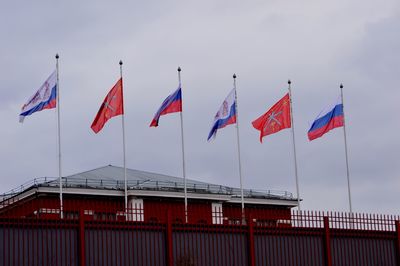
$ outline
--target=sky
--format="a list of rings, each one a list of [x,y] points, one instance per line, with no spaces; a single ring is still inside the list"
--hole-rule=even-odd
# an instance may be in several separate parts
[[[59,53],[62,163],[63,177],[107,165],[123,166],[121,117],[112,118],[99,134],[93,134],[90,126],[105,96],[119,78],[119,60],[123,60],[127,167],[135,169],[182,177],[180,121],[179,113],[161,117],[159,127],[150,129],[149,124],[162,101],[178,87],[177,66],[182,67],[183,119],[187,178],[239,188],[238,156],[235,125],[219,130],[216,139],[207,143],[207,137],[215,114],[233,86],[232,74],[236,72],[243,186],[247,188],[296,192],[291,129],[286,129],[259,142],[259,134],[250,123],[266,111],[287,92],[287,79],[292,80],[293,119],[297,153],[299,186],[303,210],[349,211],[343,127],[338,128],[311,142],[307,138],[307,132],[313,120],[323,108],[337,99],[341,82],[344,86],[344,103],[353,212],[399,214],[400,188],[400,122],[399,118],[400,38],[397,33],[400,26],[400,2],[396,0],[370,1],[352,0],[322,1],[310,0],[288,1],[266,0],[252,1],[35,1],[16,1],[3,2],[0,12],[0,54],[0,115],[2,122],[0,133],[0,160],[2,168],[0,179],[0,192],[6,192],[34,178],[58,176],[57,145],[57,115],[54,109],[33,114],[20,125],[18,118],[21,107],[40,86],[55,68],[55,54]]]

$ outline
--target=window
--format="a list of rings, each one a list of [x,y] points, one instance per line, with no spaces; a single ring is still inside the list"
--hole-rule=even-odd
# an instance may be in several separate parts
[[[44,208],[40,208],[40,209],[33,211],[34,215],[41,217],[55,217],[59,216],[60,212],[60,210],[58,209]]]
[[[271,227],[275,227],[276,225],[276,220],[266,219],[257,219],[255,224],[257,225],[255,226]]]
[[[84,215],[94,215],[94,210],[84,210]]]
[[[212,203],[212,223],[215,224],[223,224],[223,214],[222,203]]]
[[[240,219],[236,219],[232,218],[233,219],[229,219],[229,222],[228,220],[229,225],[241,225],[241,220]]]
[[[42,208],[41,208],[40,208],[38,212],[40,214],[58,214],[60,213],[59,209]]]
[[[144,216],[143,199],[130,199],[128,205],[128,217],[127,217],[129,221],[144,221]]]
[[[65,212],[64,215],[65,218],[68,219],[79,219],[79,212]]]
[[[111,221],[115,221],[116,219],[115,214],[111,213],[101,212],[95,212],[93,216],[93,219],[96,220]]]

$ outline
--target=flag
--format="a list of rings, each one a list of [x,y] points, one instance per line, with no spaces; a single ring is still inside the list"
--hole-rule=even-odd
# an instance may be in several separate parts
[[[329,131],[335,128],[344,126],[344,118],[343,105],[340,95],[335,102],[329,106],[324,109],[317,117],[312,124],[308,132],[308,137],[310,141],[320,137]]]
[[[122,77],[118,81],[110,91],[105,98],[91,126],[92,130],[96,133],[100,131],[108,120],[113,117],[124,114],[123,99],[123,88]]]
[[[57,82],[57,77],[55,70],[48,78],[35,94],[31,97],[29,99],[22,107],[21,112],[18,120],[22,123],[25,117],[30,115],[36,112],[46,109],[51,109],[56,107]]]
[[[157,127],[158,125],[159,119],[161,115],[163,115],[176,112],[181,112],[182,110],[182,102],[181,87],[179,86],[177,90],[173,93],[168,96],[163,102],[161,106],[154,116],[153,120],[151,122],[150,127]]]
[[[267,135],[273,134],[283,129],[292,127],[291,126],[290,100],[289,93],[288,93],[281,99],[264,114],[252,122],[254,128],[260,131],[260,142],[262,142],[262,138]]]
[[[236,123],[236,91],[237,90],[233,89],[226,98],[215,116],[214,121],[207,140],[211,140],[211,137],[215,137],[218,129],[224,128],[225,126]]]

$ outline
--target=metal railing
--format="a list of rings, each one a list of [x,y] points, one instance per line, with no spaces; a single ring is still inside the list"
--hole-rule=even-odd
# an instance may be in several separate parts
[[[382,231],[391,232],[396,231],[396,221],[400,221],[400,215],[394,215],[376,214],[360,213],[336,212],[310,211],[302,211],[292,210],[291,214],[291,218],[289,222],[292,227],[319,228],[324,228],[324,218],[329,218],[329,228],[334,229],[366,230],[375,231]]]
[[[106,179],[72,178],[64,177],[62,181],[64,188],[89,188],[96,189],[119,190],[124,190],[124,181],[120,180]],[[148,179],[146,180],[128,180],[127,184],[128,190],[143,190],[164,191],[183,192],[184,188],[184,182],[156,181]],[[241,193],[240,189],[226,186],[202,183],[193,183],[189,181],[187,184],[187,188],[188,192],[199,193],[205,193],[227,195],[234,197],[240,197]],[[16,188],[9,191],[0,196],[0,200],[6,200],[28,189],[38,187],[59,187],[58,178],[53,178],[41,177],[29,181]],[[287,191],[250,189],[244,189],[244,197],[251,198],[265,198],[294,200],[293,194]]]

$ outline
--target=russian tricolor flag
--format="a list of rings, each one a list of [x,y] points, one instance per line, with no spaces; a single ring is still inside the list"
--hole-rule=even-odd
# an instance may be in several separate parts
[[[57,78],[56,71],[54,71],[34,95],[30,97],[28,101],[23,105],[20,115],[19,121],[22,123],[25,117],[30,115],[36,112],[46,109],[51,109],[56,107]]]
[[[218,129],[224,128],[225,126],[236,123],[236,91],[234,88],[226,98],[215,116],[214,121],[213,123],[209,134],[207,140],[211,140],[211,137],[215,137]]]
[[[177,90],[166,98],[159,109],[154,116],[153,120],[151,122],[150,127],[157,127],[158,125],[159,119],[161,115],[164,115],[169,113],[180,112],[182,111],[182,100],[181,87],[179,86]]]
[[[320,137],[329,131],[335,128],[344,126],[344,118],[343,105],[341,97],[339,96],[335,103],[326,108],[317,116],[308,132],[308,137],[310,141]]]

